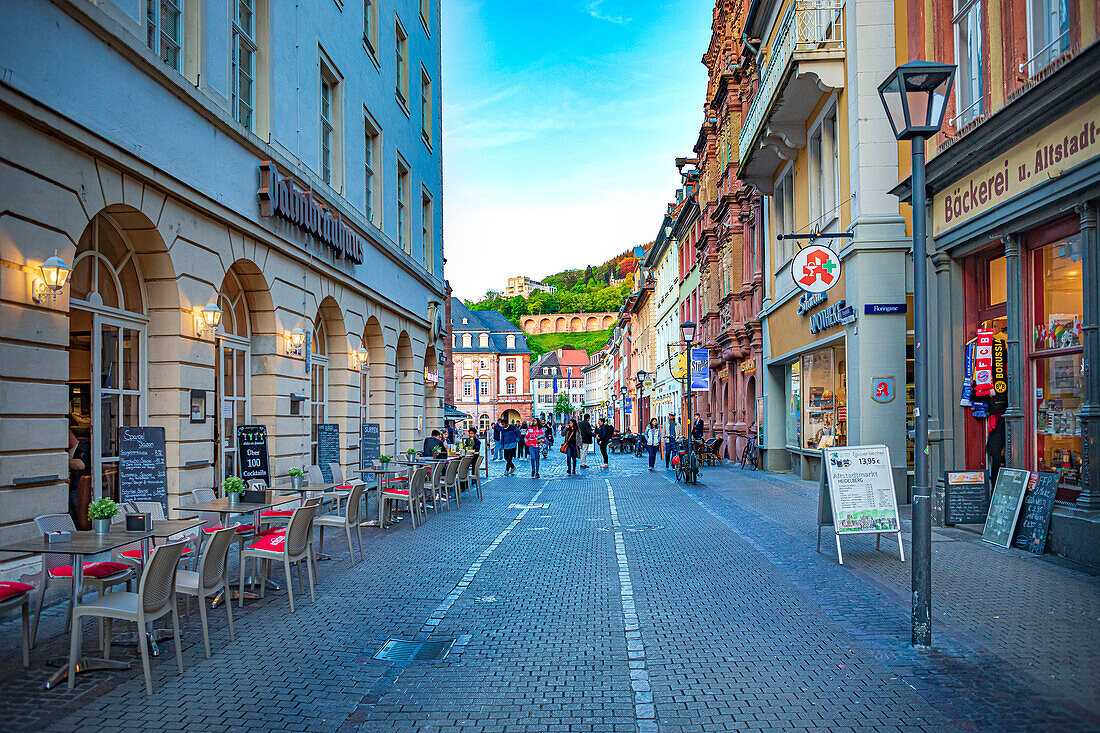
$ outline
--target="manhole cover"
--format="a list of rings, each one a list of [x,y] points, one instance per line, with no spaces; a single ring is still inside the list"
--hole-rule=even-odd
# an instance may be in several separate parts
[[[616,527],[608,526],[603,526],[597,529],[601,531],[612,532],[618,531],[625,532],[639,532],[660,529],[663,527],[659,525],[638,524],[634,525],[628,525],[624,524]]]
[[[442,640],[414,641],[399,639],[390,639],[371,657],[380,660],[399,662],[424,661],[434,661],[444,659],[452,646],[456,642],[454,638]]]

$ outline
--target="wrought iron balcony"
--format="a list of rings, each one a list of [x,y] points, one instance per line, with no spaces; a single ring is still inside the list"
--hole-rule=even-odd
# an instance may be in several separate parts
[[[764,67],[760,72],[759,86],[739,134],[739,146],[743,163],[752,155],[753,149],[766,119],[780,97],[791,70],[796,63],[818,59],[843,59],[845,48],[843,30],[844,0],[796,0],[789,7],[782,20]]]

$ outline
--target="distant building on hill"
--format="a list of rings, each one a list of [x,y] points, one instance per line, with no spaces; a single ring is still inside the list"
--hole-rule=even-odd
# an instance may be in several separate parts
[[[534,292],[541,291],[552,293],[556,292],[556,287],[530,278],[525,276],[517,276],[508,278],[505,296],[509,298],[516,296],[521,296],[525,298]]]

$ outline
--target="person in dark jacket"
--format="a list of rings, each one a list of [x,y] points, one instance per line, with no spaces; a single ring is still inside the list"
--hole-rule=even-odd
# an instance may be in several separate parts
[[[593,442],[594,432],[590,420],[590,414],[584,414],[581,422],[579,426],[582,443],[580,447],[580,468],[588,468],[587,463],[587,455]]]
[[[421,455],[429,457],[434,457],[438,453],[446,454],[446,448],[441,438],[442,436],[439,430],[432,430],[430,436],[424,440]]]
[[[695,421],[692,431],[692,439],[697,441],[703,439],[704,431],[704,421],[700,418]]]
[[[500,441],[501,431],[506,422],[502,418],[493,424],[492,440],[493,444],[492,459],[494,461],[499,461],[503,458],[501,445]]]
[[[665,440],[665,452],[666,470],[670,469],[670,463],[673,453],[677,446],[676,436],[677,434],[677,427],[674,413],[670,414],[663,433]]]
[[[503,475],[507,475],[515,472],[516,468],[513,462],[516,456],[517,448],[520,441],[520,429],[514,424],[505,424],[501,430],[501,442],[503,453],[506,463],[506,468]]]
[[[562,439],[566,447],[567,469],[567,474],[575,474],[577,469],[577,455],[579,451],[578,446],[583,444],[581,440],[579,428],[575,419],[570,419],[567,423],[562,426]]]
[[[596,442],[600,449],[603,460],[603,467],[609,467],[608,446],[610,441],[614,434],[614,428],[607,422],[605,418],[600,418],[598,422],[598,426],[595,433]]]

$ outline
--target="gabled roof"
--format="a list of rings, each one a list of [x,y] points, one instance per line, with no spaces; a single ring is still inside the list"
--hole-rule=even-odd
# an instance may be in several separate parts
[[[453,353],[487,353],[510,354],[527,354],[532,353],[527,345],[525,332],[512,323],[498,311],[471,311],[457,297],[451,299],[452,334],[471,333],[471,347],[462,347],[462,338],[458,339],[453,347]],[[479,346],[481,333],[488,335],[488,346]],[[509,348],[507,344],[507,336],[514,336],[514,347]]]

